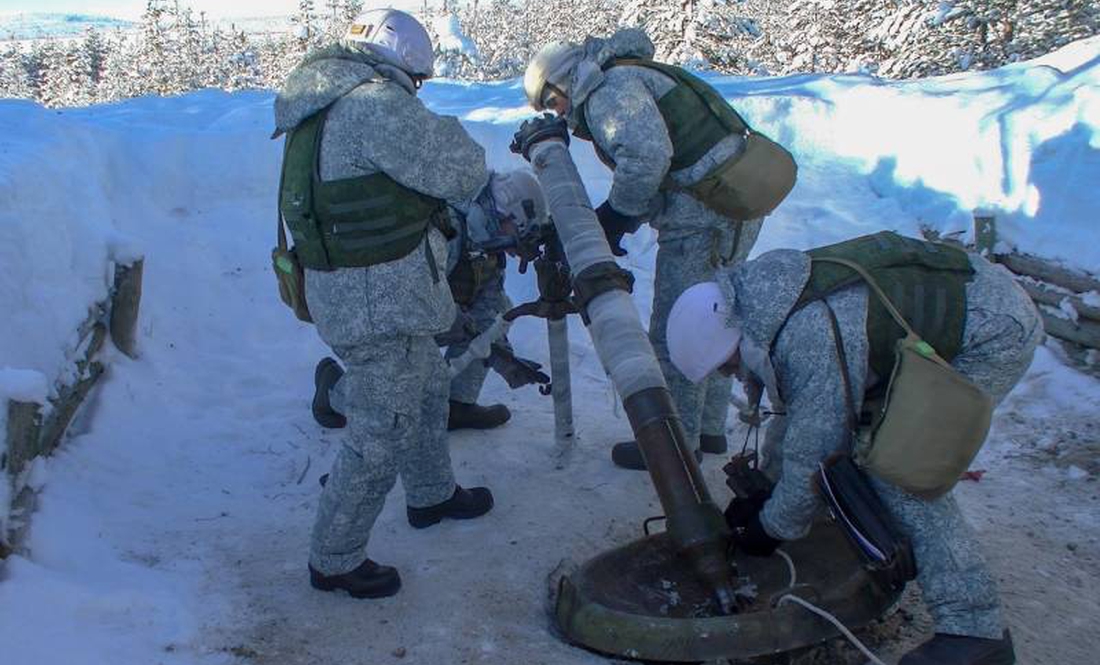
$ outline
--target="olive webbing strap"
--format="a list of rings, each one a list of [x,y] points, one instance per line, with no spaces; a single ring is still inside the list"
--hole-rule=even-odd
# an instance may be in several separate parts
[[[285,252],[289,249],[281,210],[282,198],[283,194],[284,174],[280,174],[277,203],[276,207],[277,225],[277,244],[278,248],[281,252]],[[289,136],[284,140],[283,163],[285,164],[286,155],[289,150]]]
[[[854,433],[856,429],[857,417],[846,353],[843,346],[839,324],[833,309],[823,297],[821,301],[825,306],[829,315],[834,341],[841,370],[841,374],[845,389],[846,411],[846,418],[849,431]]]
[[[860,265],[852,261],[834,257],[812,257],[811,262],[827,262],[841,265],[849,268],[858,273],[878,297],[891,316],[908,335],[920,339],[920,337],[906,321],[871,275]]]

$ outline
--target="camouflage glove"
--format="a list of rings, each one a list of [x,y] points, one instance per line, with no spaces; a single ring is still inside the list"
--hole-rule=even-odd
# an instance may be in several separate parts
[[[509,149],[514,153],[520,154],[530,162],[530,150],[535,144],[547,140],[556,139],[564,142],[567,147],[570,141],[568,127],[565,120],[549,113],[523,122],[519,129],[515,134]]]
[[[540,370],[541,365],[533,361],[517,357],[511,350],[499,344],[492,344],[491,352],[486,364],[503,378],[512,390],[531,384],[550,384],[550,377]]]

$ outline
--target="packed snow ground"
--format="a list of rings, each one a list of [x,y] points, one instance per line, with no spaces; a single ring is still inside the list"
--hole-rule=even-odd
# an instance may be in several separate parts
[[[578,561],[640,535],[642,519],[660,511],[647,477],[612,468],[607,449],[630,432],[579,321],[571,329],[578,450],[567,470],[552,469],[552,404],[531,389],[512,392],[491,376],[482,400],[508,403],[515,417],[499,431],[454,434],[451,449],[460,483],[492,486],[498,506],[484,519],[414,532],[405,524],[400,490],[393,493],[372,535],[371,556],[400,567],[406,587],[393,600],[358,601],[309,589],[304,567],[320,474],[326,472],[343,435],[319,429],[308,412],[313,365],[328,352],[310,327],[298,324],[278,300],[269,267],[280,143],[270,141],[271,93],[203,93],[59,112],[9,100],[0,103],[0,203],[0,309],[10,317],[0,331],[0,397],[40,398],[68,363],[74,327],[106,290],[107,261],[145,253],[146,265],[139,361],[109,351],[110,373],[73,426],[68,443],[28,478],[43,493],[24,554],[4,561],[0,574],[0,654],[16,665],[44,663],[597,663],[601,658],[561,643],[547,628],[545,578],[563,558]],[[914,83],[888,83],[858,76],[714,80],[756,126],[792,147],[801,164],[800,181],[791,197],[768,221],[755,253],[782,246],[809,247],[885,228],[916,235],[923,224],[947,232],[967,229],[975,206],[998,209],[1004,241],[1084,269],[1100,266],[1100,200],[1093,192],[1100,173],[1100,41],[1092,39],[1038,62]],[[1054,346],[1040,350],[1032,370],[998,413],[992,437],[975,466],[989,473],[957,490],[998,577],[1023,664],[1094,661],[1100,605],[1100,491],[1100,383],[1066,366]],[[506,145],[526,114],[518,82],[482,85],[442,82],[427,85],[422,95],[434,110],[460,116],[498,169],[520,165]],[[638,276],[636,302],[648,322],[655,238],[646,229],[627,241],[626,265]],[[510,335],[521,353],[546,362],[544,326],[521,320]],[[573,151],[597,204],[608,189],[609,175],[583,144]],[[878,644],[885,653],[896,653],[927,627],[919,615]],[[533,278],[511,272],[507,288],[516,303],[535,296]],[[703,463],[716,498],[725,501],[718,458]],[[731,422],[730,440],[738,444],[745,430]]]

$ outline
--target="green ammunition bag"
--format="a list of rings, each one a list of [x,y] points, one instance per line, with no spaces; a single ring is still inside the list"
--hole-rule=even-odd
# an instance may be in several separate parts
[[[959,373],[913,330],[890,301],[874,279],[861,265],[845,259],[821,257],[812,259],[842,265],[858,272],[906,334],[895,346],[896,361],[883,398],[865,406],[873,409],[870,426],[857,428],[850,379],[836,320],[830,309],[834,334],[846,389],[851,423],[856,432],[855,461],[873,475],[924,499],[935,499],[951,491],[977,454],[988,435],[994,405],[991,396]]]

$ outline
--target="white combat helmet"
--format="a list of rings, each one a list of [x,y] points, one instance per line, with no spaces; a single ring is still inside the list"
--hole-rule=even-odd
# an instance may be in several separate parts
[[[497,211],[512,218],[518,229],[520,237],[533,233],[549,223],[548,208],[545,196],[540,184],[535,176],[526,170],[514,170],[501,173],[493,173],[490,182],[491,191]]]
[[[530,105],[537,111],[543,111],[542,97],[546,83],[550,82],[567,92],[571,71],[574,65],[580,60],[581,50],[577,45],[563,42],[554,42],[543,47],[531,60],[526,69],[524,79],[524,89]]]
[[[666,333],[667,345],[671,362],[693,383],[698,383],[726,362],[733,355],[741,340],[741,329],[728,323],[728,306],[717,282],[704,282],[693,286],[684,291],[674,304],[669,315]]]
[[[363,12],[351,24],[344,36],[344,42],[351,44],[363,44],[394,66],[414,77],[429,78],[433,75],[434,51],[429,35],[421,23],[408,13],[393,9],[376,9]]]

